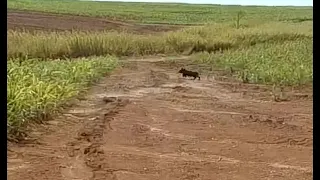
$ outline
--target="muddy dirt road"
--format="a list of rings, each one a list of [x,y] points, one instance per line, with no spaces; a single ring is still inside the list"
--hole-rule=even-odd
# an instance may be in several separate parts
[[[151,34],[155,33],[171,31],[179,29],[184,26],[162,25],[155,25],[137,24],[126,22],[111,20],[107,18],[87,17],[82,16],[68,15],[48,13],[27,11],[8,10],[7,15],[7,29],[21,30],[22,29],[33,31],[35,30],[42,31],[62,31],[71,30],[94,31],[99,31],[110,30],[123,31],[123,30],[139,34]]]
[[[271,101],[270,93],[261,86],[240,84],[207,77],[203,75],[201,81],[184,79],[176,73],[180,67],[179,62],[169,63],[152,59],[132,61],[114,71],[110,76],[103,79],[89,91],[88,95],[81,98],[77,104],[65,113],[34,131],[31,136],[37,141],[16,145],[8,145],[8,180],[50,179],[59,180],[151,180],[215,180],[265,180],[269,179],[284,180],[311,180],[313,171],[312,102],[311,98],[304,99],[294,98],[290,101],[282,102]],[[300,93],[291,97],[302,97]]]

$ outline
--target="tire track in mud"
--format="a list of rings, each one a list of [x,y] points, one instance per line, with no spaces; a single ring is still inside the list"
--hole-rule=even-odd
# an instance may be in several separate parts
[[[51,134],[42,136],[40,145],[21,148],[12,146],[13,151],[18,151],[24,155],[17,158],[9,157],[9,179],[29,179],[36,178],[59,179],[119,179],[241,179],[312,179],[312,146],[313,142],[312,133],[312,118],[309,112],[313,102],[300,102],[303,106],[296,107],[294,102],[277,103],[251,99],[220,85],[222,82],[208,80],[194,81],[181,78],[176,72],[185,60],[172,65],[165,60],[152,59],[134,60],[126,62],[109,76],[94,86],[82,100],[62,116],[65,120],[61,124],[58,129],[54,126]],[[32,158],[34,154],[40,157],[42,161]],[[256,88],[256,94],[261,90]],[[245,84],[241,87],[245,91]]]

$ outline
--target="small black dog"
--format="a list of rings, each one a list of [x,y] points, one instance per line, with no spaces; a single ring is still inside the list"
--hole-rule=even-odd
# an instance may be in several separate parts
[[[194,77],[194,81],[197,77],[200,81],[200,77],[198,72],[195,72],[189,71],[183,68],[181,68],[178,73],[182,73],[183,77],[188,77],[186,76]]]

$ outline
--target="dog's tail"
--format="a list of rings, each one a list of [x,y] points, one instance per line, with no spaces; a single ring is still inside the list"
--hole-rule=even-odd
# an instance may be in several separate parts
[[[198,73],[198,78],[200,81],[200,74],[201,76],[200,72],[196,72]]]

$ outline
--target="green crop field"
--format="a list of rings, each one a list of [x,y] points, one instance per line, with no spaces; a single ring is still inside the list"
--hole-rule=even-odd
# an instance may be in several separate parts
[[[24,123],[55,112],[65,101],[78,94],[88,83],[116,67],[117,63],[116,57],[127,56],[164,55],[174,55],[189,54],[193,50],[192,58],[196,62],[227,69],[234,68],[240,78],[246,78],[255,83],[296,86],[313,83],[313,22],[312,7],[253,7],[231,6],[172,4],[97,2],[32,0],[8,0],[8,9],[28,10],[103,17],[125,20],[143,23],[204,24],[200,26],[190,27],[172,32],[147,35],[139,35],[128,32],[77,32],[35,32],[8,31],[8,68],[7,72],[8,90],[8,134],[17,134]],[[243,17],[236,26],[236,18],[239,12],[244,12]],[[54,60],[56,59],[69,59],[67,60]]]
[[[247,15],[243,18],[244,20],[261,21],[298,21],[313,20],[313,7],[257,7],[210,5],[194,5],[184,4],[138,3],[105,2],[96,2],[64,0],[55,0],[51,1],[47,0],[8,0],[8,9],[29,10],[33,10],[43,12],[48,12],[66,14],[70,14],[100,17],[107,17],[113,19],[132,21],[142,23],[156,23],[179,24],[196,24],[218,22],[224,22],[233,21],[239,11],[245,11]]]

